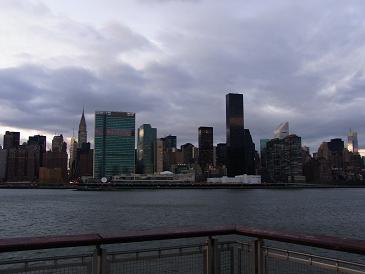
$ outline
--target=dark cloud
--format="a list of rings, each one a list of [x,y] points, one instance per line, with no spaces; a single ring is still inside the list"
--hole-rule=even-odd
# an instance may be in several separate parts
[[[43,34],[50,37],[60,36],[65,41],[85,50],[85,58],[93,61],[85,65],[75,62],[57,68],[36,64],[0,69],[0,101],[8,115],[1,114],[0,123],[6,126],[44,130],[49,132],[60,131],[71,134],[73,127],[77,126],[82,107],[86,106],[89,128],[93,127],[92,113],[97,110],[137,111],[137,124],[150,123],[159,129],[159,135],[176,134],[180,142],[197,142],[197,127],[202,126],[214,126],[216,142],[225,141],[225,94],[229,92],[243,92],[245,97],[245,121],[257,144],[260,138],[270,138],[275,127],[283,121],[289,121],[293,132],[303,137],[303,143],[316,150],[320,142],[336,136],[344,137],[349,127],[359,131],[361,142],[365,147],[364,101],[365,73],[365,27],[364,7],[360,1],[310,1],[294,3],[290,1],[268,1],[267,7],[257,7],[255,14],[228,13],[229,8],[207,10],[198,17],[194,12],[182,20],[177,12],[177,24],[172,20],[160,34],[157,46],[143,35],[124,25],[112,23],[102,28],[96,28],[69,20],[58,22],[54,36],[45,29]],[[153,52],[157,56],[154,61],[137,69],[119,56],[134,51],[140,53]],[[71,29],[64,34],[64,28]]]

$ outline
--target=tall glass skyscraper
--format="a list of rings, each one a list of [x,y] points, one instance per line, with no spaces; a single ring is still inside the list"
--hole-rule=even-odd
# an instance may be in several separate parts
[[[95,114],[95,136],[94,165],[94,178],[98,179],[104,177],[110,177],[115,175],[135,173],[135,113],[127,112],[96,111]]]
[[[227,166],[227,176],[232,177],[244,174],[244,162],[245,158],[244,149],[244,133],[243,100],[243,94],[236,94],[230,93],[226,95],[226,132]]]
[[[144,124],[138,128],[138,132],[137,153],[139,169],[140,172],[146,174],[154,174],[154,146],[157,136],[157,128],[152,128],[150,124]]]

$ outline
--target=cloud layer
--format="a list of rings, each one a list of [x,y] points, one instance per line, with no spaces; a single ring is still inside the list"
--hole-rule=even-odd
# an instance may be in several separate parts
[[[86,108],[88,125],[92,136],[94,110],[133,111],[137,113],[137,125],[149,123],[158,128],[159,135],[176,134],[180,143],[197,141],[197,127],[202,126],[214,126],[216,143],[225,141],[225,93],[230,92],[243,92],[245,100],[245,122],[257,144],[260,138],[271,137],[275,127],[283,121],[290,121],[292,132],[303,137],[303,142],[315,150],[320,142],[336,136],[344,137],[349,128],[359,131],[360,143],[365,146],[364,104],[365,100],[365,6],[359,1],[315,1],[295,2],[287,0],[265,1],[265,5],[251,1],[244,3],[224,1],[125,1],[123,21],[117,15],[116,2],[110,1],[111,10],[100,10],[109,16],[106,20],[90,20],[81,9],[78,16],[66,6],[56,6],[50,2],[11,0],[5,0],[0,15],[2,22],[0,29],[0,49],[4,57],[0,62],[0,129],[11,127],[27,130],[39,130],[51,134],[55,132],[70,136],[73,128],[77,127],[82,107]],[[90,15],[98,1],[90,1]],[[132,10],[136,16],[129,15]]]

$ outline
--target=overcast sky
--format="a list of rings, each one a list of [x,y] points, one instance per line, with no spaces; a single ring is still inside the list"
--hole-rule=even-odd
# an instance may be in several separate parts
[[[312,151],[322,142],[334,137],[345,137],[350,128],[359,132],[359,144],[365,147],[365,1],[339,0],[261,0],[230,1],[213,0],[27,0],[0,0],[0,131],[19,130],[23,140],[31,134],[41,133],[50,137],[55,133],[70,137],[74,127],[76,133],[83,105],[87,114],[88,133],[92,142],[94,110],[136,111],[137,125],[148,123],[157,128],[159,137],[169,134],[177,135],[179,144],[186,142],[197,143],[197,127],[213,125],[215,142],[225,142],[225,94],[230,91],[244,93],[245,115],[245,127],[250,129],[258,150],[260,138],[272,138],[274,128],[284,121],[290,121],[290,131],[302,137],[304,144],[310,146]]]

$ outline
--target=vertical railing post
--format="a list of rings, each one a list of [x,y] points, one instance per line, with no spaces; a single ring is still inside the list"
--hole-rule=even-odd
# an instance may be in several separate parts
[[[218,240],[211,237],[209,237],[206,243],[206,247],[205,266],[205,274],[219,274],[219,255],[218,244]]]
[[[101,245],[97,245],[95,250],[94,253],[92,267],[92,274],[106,274],[106,270],[105,272],[106,266],[106,251],[99,246]]]
[[[256,239],[253,244],[254,258],[254,262],[253,267],[254,265],[254,274],[263,274],[265,273],[264,264],[263,244],[263,240],[261,239]]]

